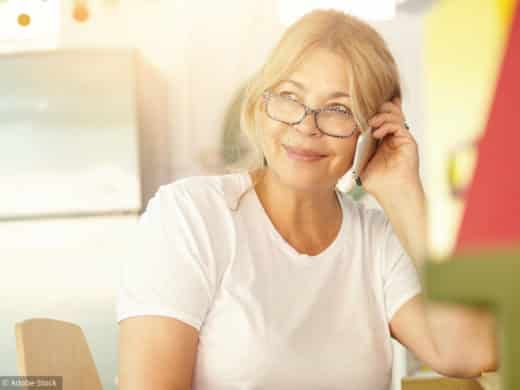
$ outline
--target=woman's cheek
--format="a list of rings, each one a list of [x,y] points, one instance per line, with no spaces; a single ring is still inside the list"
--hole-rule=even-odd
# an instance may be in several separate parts
[[[281,137],[281,132],[277,125],[266,123],[262,127],[263,129],[261,138],[262,140],[262,144],[264,147],[268,147],[272,154],[274,151],[275,153],[277,145],[280,146],[282,142]]]

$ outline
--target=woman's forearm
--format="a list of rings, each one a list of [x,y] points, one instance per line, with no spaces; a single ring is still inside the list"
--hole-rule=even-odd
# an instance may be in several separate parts
[[[495,370],[498,366],[495,318],[491,314],[482,310],[460,305],[435,303],[425,299],[425,311],[426,319],[432,332],[433,341],[442,360],[453,366],[453,372],[458,376],[471,376],[478,372]],[[395,232],[403,247],[414,262],[422,280],[423,267],[427,257],[427,200],[419,178],[416,183],[406,186],[397,186],[395,195],[390,195],[383,199],[377,199],[383,208],[392,225]]]
[[[405,186],[396,186],[392,195],[391,191],[385,191],[386,196],[382,199],[376,198],[391,223],[395,233],[404,249],[414,262],[419,272],[422,272],[423,266],[427,253],[427,206],[426,199],[422,184],[418,178],[416,183]]]

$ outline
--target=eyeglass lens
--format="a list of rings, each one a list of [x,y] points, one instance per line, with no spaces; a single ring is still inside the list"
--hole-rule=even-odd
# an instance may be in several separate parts
[[[267,112],[273,119],[290,124],[295,124],[301,121],[305,113],[305,107],[300,103],[288,97],[274,94],[271,94],[267,100]],[[319,112],[316,119],[318,127],[326,134],[341,136],[349,136],[354,132],[355,126],[355,122],[350,111],[325,110]]]

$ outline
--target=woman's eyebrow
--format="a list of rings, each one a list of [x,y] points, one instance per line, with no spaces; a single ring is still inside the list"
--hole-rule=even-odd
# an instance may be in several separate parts
[[[287,80],[281,80],[280,83],[289,83],[294,85],[300,89],[304,91],[306,91],[307,90],[305,86],[301,83],[297,81],[289,79],[285,79]],[[350,95],[347,93],[339,91],[337,91],[332,93],[327,97],[331,98],[346,97],[350,98]]]

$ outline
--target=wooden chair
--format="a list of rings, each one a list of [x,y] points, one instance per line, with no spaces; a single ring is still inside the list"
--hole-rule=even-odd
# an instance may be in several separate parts
[[[404,377],[401,382],[403,390],[499,390],[503,389],[500,376],[498,372],[485,372],[480,375],[482,376],[472,379],[464,379],[444,377],[422,377],[418,376],[414,377]]]
[[[407,377],[402,379],[402,389],[405,390],[483,390],[483,387],[475,380],[464,379],[448,378],[415,378]]]
[[[16,323],[15,327],[18,373],[22,376],[61,376],[63,380],[63,390],[102,390],[101,382],[85,337],[80,327],[74,324],[58,320],[42,318],[35,318]]]

